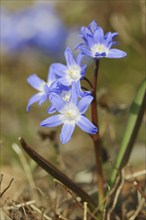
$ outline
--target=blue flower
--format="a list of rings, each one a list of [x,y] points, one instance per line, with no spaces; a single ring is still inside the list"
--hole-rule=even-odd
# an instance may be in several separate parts
[[[54,73],[52,67],[52,65],[49,69],[48,74],[48,78],[47,82],[41,79],[35,74],[30,75],[27,79],[27,82],[35,89],[39,91],[39,92],[32,96],[29,101],[26,109],[27,109],[28,112],[30,109],[30,107],[33,103],[38,102],[39,104],[40,105],[48,99],[51,92],[60,92],[60,89],[57,83],[57,77]]]
[[[80,36],[84,41],[84,43],[79,44],[76,48],[76,49],[79,48],[82,52],[84,54],[91,57],[98,59],[105,57],[108,58],[121,58],[126,56],[127,55],[124,51],[117,49],[111,49],[112,46],[117,44],[117,42],[113,41],[114,37],[118,35],[117,34],[115,31],[114,33],[108,32],[105,36],[103,29],[97,25],[95,21],[92,21],[88,27],[82,27]]]
[[[52,65],[54,69],[55,74],[60,78],[58,80],[62,85],[67,86],[71,86],[72,82],[78,83],[76,82],[78,82],[84,77],[86,69],[86,65],[82,64],[81,63],[83,56],[84,55],[80,53],[77,57],[76,60],[74,58],[72,52],[70,48],[67,48],[65,51],[65,56],[67,65],[65,65],[58,63]]]
[[[71,94],[71,88],[69,87],[65,87],[64,86],[62,91],[61,91],[59,95],[64,101],[68,102],[70,100]],[[55,113],[56,112],[56,108],[52,105],[54,104],[51,104],[48,109],[48,113],[51,114]],[[65,90],[64,91],[65,88],[67,89]]]
[[[16,52],[25,51],[26,48],[35,52],[38,50],[44,52],[50,56],[55,58],[61,56],[65,48],[65,44],[67,36],[68,31],[58,15],[54,7],[50,4],[46,2],[44,5],[41,0],[39,4],[38,1],[31,7],[29,7],[15,11],[14,13],[10,13],[10,12],[3,8],[2,7],[1,14],[1,40],[0,44],[3,49],[3,52],[13,53]]]
[[[83,26],[83,28],[82,26],[80,32],[79,36],[86,41],[86,36],[88,35],[92,36],[98,27],[97,23],[94,21],[92,21],[88,26],[88,27]]]
[[[95,32],[98,28],[99,27],[95,21],[93,20],[88,26],[88,27],[83,26],[81,29],[79,36],[87,43],[89,41],[86,41],[86,39],[88,35],[92,37],[93,37],[93,36]],[[112,41],[114,38],[115,37],[119,34],[117,32],[113,32],[112,34],[111,32],[112,37]],[[112,44],[112,45],[116,45],[118,43],[113,41]],[[105,36],[105,40],[106,38],[108,34],[108,32]],[[78,44],[80,45],[84,45],[84,43],[80,43],[82,44]]]
[[[86,112],[89,105],[93,99],[94,98],[90,95],[85,96],[79,100],[78,101],[78,96],[75,88],[75,84],[73,82],[72,86],[72,90],[70,98],[68,102],[66,102],[63,98],[53,92],[50,96],[50,99],[52,103],[59,113],[59,114],[54,115],[44,120],[39,124],[42,126],[51,127],[55,127],[59,125],[63,124],[61,131],[60,138],[61,142],[64,144],[68,142],[70,140],[76,125],[81,129],[86,132],[90,134],[94,134],[97,133],[98,129],[97,128],[90,120],[85,117],[84,113]]]
[[[38,3],[32,8],[31,13],[30,21],[28,22],[31,22],[33,28],[34,36],[31,43],[36,47],[44,52],[45,52],[52,57],[56,58],[57,57],[61,57],[63,52],[65,48],[65,44],[67,36],[68,31],[58,14],[53,5],[46,2],[46,3],[40,1],[39,3]]]
[[[60,92],[59,96],[66,102],[69,102],[71,96],[72,90],[72,88],[70,87],[61,87],[59,84],[60,88]],[[81,87],[80,86],[80,82],[78,81],[77,83],[73,83],[78,97],[81,98],[88,95],[91,95],[91,91],[82,91]],[[56,112],[56,108],[52,105],[54,104],[51,104],[48,109],[48,113],[51,114]],[[62,88],[62,92],[61,90]]]

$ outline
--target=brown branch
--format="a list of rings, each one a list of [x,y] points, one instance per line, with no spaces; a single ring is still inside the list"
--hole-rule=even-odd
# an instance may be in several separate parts
[[[93,210],[95,209],[97,205],[93,199],[83,190],[75,183],[63,173],[54,166],[49,162],[47,161],[33,150],[33,149],[28,146],[24,139],[20,137],[19,140],[21,144],[22,147],[29,156],[42,168],[53,177],[58,180],[67,187],[71,190],[81,198],[81,202],[87,202],[91,210]]]

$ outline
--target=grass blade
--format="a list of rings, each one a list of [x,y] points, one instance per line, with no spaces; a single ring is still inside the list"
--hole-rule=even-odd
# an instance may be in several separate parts
[[[115,165],[115,167],[112,173],[110,181],[110,187],[112,187],[113,186],[118,172],[126,165],[128,161],[132,150],[134,145],[135,140],[137,136],[139,128],[141,124],[144,113],[146,101],[146,95],[145,91],[146,85],[146,80],[144,80],[140,85],[137,92],[134,100],[132,104],[130,109],[129,116],[127,124],[123,137],[119,151]]]

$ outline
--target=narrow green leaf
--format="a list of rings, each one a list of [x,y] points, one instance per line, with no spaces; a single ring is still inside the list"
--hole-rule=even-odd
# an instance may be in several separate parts
[[[123,136],[118,154],[115,165],[115,167],[112,173],[110,181],[110,187],[112,187],[115,181],[117,174],[127,163],[129,159],[131,152],[133,148],[136,137],[138,133],[139,128],[141,124],[145,108],[146,100],[146,95],[145,91],[146,85],[146,80],[144,80],[140,85],[137,92],[134,100],[132,104],[130,109],[129,116],[126,128]]]

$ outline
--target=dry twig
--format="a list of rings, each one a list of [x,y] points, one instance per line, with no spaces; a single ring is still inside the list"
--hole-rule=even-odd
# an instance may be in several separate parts
[[[15,178],[12,178],[9,183],[7,187],[3,190],[4,191],[0,193],[0,197],[2,197],[5,192],[9,189],[14,179]],[[0,176],[2,177],[0,182],[2,183],[3,175]]]
[[[136,218],[140,212],[145,202],[145,199],[143,198],[142,197],[141,201],[138,206],[135,212],[129,219],[130,220],[135,220]]]
[[[120,175],[117,178],[115,185],[113,189],[110,193],[111,194],[107,196],[109,197],[110,195],[110,203],[113,199],[113,202],[111,206],[111,208],[108,208],[106,209],[104,219],[110,220],[110,218],[113,212],[118,200],[120,194],[124,183],[124,170],[122,170]]]

